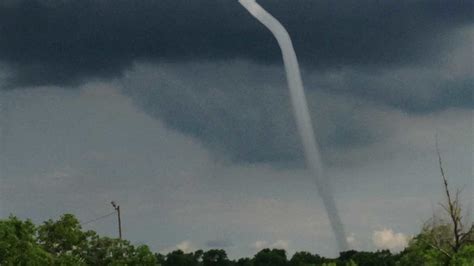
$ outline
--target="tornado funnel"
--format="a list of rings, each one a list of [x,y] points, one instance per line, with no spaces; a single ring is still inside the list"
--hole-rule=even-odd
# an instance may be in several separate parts
[[[322,165],[320,152],[316,140],[304,90],[298,63],[291,39],[288,33],[281,23],[265,10],[254,0],[239,0],[239,3],[243,6],[258,20],[271,31],[278,43],[281,49],[287,77],[287,80],[290,92],[290,96],[298,130],[301,139],[307,166],[315,176],[316,183],[319,194],[322,199],[335,235],[339,250],[342,251],[348,250],[348,246],[343,225],[336,207],[335,201],[332,194],[332,190],[330,184],[324,175],[324,170]]]

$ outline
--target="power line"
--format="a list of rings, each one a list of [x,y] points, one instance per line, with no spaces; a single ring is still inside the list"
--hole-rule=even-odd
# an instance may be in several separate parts
[[[117,212],[115,211],[112,212],[107,214],[93,219],[80,224],[83,226],[93,222],[97,221],[101,219],[103,219],[115,214]]]

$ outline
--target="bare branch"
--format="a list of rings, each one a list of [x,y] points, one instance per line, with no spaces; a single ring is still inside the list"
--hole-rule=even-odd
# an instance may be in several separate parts
[[[449,215],[451,219],[453,226],[454,241],[453,250],[455,252],[457,252],[461,246],[460,237],[460,213],[459,198],[460,190],[456,190],[456,193],[454,201],[452,199],[449,188],[448,183],[443,166],[441,156],[438,145],[438,140],[436,137],[436,150],[438,157],[438,161],[441,174],[443,181],[445,193],[447,198],[447,202],[448,206],[442,205]]]
[[[462,243],[467,242],[474,242],[474,225],[472,225],[470,229],[467,231],[463,233],[461,233],[461,241]],[[469,239],[469,237],[472,237],[472,239]]]
[[[449,207],[448,207],[445,205],[441,203],[438,204],[449,214],[450,212]]]

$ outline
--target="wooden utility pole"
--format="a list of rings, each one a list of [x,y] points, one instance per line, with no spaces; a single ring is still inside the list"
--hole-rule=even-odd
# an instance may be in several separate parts
[[[118,219],[118,223],[119,237],[120,241],[122,239],[122,235],[121,220],[120,206],[118,205],[113,201],[111,203],[115,210],[116,210]]]

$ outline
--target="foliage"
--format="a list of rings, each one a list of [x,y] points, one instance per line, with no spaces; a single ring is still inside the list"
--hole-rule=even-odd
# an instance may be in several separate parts
[[[472,245],[466,245],[461,248],[455,255],[452,259],[451,264],[457,266],[473,266],[474,264],[474,244]]]
[[[32,262],[43,265],[51,264],[53,260],[53,256],[46,251],[37,243],[35,235],[36,231],[34,224],[30,221],[22,221],[12,216],[5,220],[0,220],[0,261],[2,265],[28,265]]]
[[[474,266],[474,244],[464,243],[460,249],[454,252],[450,244],[452,239],[450,238],[452,230],[451,229],[450,224],[441,224],[434,226],[425,226],[420,234],[419,234],[411,240],[407,248],[401,252],[400,257],[396,265],[404,266],[427,265],[434,266],[451,265]]]
[[[440,204],[444,210],[446,219],[435,217],[425,224],[420,234],[419,234],[410,241],[409,245],[400,255],[398,265],[465,265],[474,266],[474,255],[472,251],[474,247],[474,224],[463,223],[463,217],[460,199],[460,192],[459,188],[454,195],[448,184],[448,179],[446,177],[440,152],[436,144],[436,149],[438,157],[438,162],[443,184],[443,188],[445,196],[445,202]]]
[[[21,221],[15,217],[0,221],[0,265],[156,265],[156,258],[147,246],[133,246],[128,241],[98,236],[94,231],[83,231],[79,222],[73,215],[65,214],[58,221],[48,220],[36,228],[30,221]]]
[[[237,266],[253,266],[253,262],[252,259],[248,258],[240,258],[236,263]]]
[[[211,249],[210,251],[204,252],[202,258],[202,262],[203,266],[226,266],[230,265],[230,262],[225,251],[221,249]]]
[[[296,252],[292,257],[289,263],[292,266],[308,266],[319,265],[323,263],[323,258],[322,258],[318,255],[314,255],[308,252]]]
[[[385,265],[390,266],[395,265],[396,261],[396,256],[392,255],[389,250],[382,250],[374,252],[361,252],[353,250],[349,250],[351,251],[341,252],[339,259],[339,264],[346,265],[357,265],[372,266]]]
[[[37,238],[40,245],[48,252],[56,256],[59,256],[65,254],[77,254],[87,244],[88,236],[92,233],[88,232],[83,232],[79,222],[72,214],[64,214],[58,221],[49,220],[37,228],[38,236]]]
[[[195,256],[195,254],[193,253],[184,253],[184,252],[180,250],[176,250],[166,255],[166,261],[162,264],[165,266],[198,266],[199,264],[198,257],[200,256]]]
[[[283,266],[287,264],[287,262],[286,251],[281,249],[263,249],[255,255],[254,260],[254,265],[257,266]]]
[[[456,252],[451,248],[453,231],[450,223],[440,221],[427,223],[419,234],[412,239],[406,249],[399,254],[393,255],[387,250],[372,252],[350,250],[340,253],[340,257],[331,259],[307,252],[297,252],[288,260],[285,249],[264,249],[260,251],[252,258],[242,258],[234,261],[229,259],[226,252],[220,249],[213,249],[206,251],[198,250],[189,254],[177,249],[165,255],[152,253],[146,245],[135,246],[126,240],[98,236],[94,231],[83,231],[79,222],[73,215],[65,214],[57,220],[49,220],[36,227],[30,220],[23,221],[12,216],[4,220],[0,220],[0,265],[59,265],[63,266],[74,265],[128,265],[195,266],[347,266],[370,266],[374,265],[399,266],[447,265],[462,266],[474,266],[474,235],[471,230],[464,243]],[[446,250],[446,254],[441,250]]]

